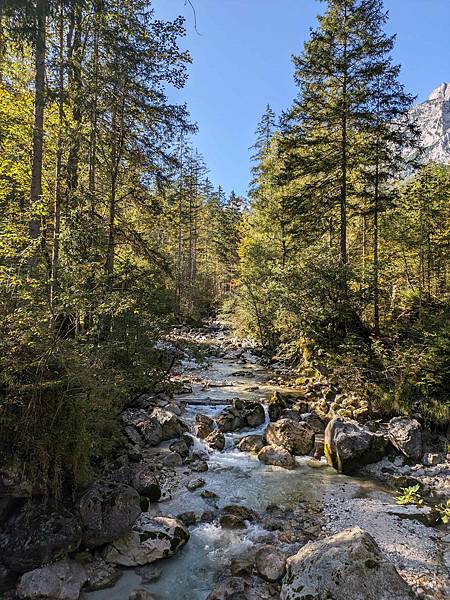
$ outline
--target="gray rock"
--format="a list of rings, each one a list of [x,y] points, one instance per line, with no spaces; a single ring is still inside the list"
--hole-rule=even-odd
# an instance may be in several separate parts
[[[183,460],[181,456],[176,452],[171,451],[164,455],[164,456],[162,460],[163,465],[169,467],[173,467],[180,466],[183,464]]]
[[[207,445],[211,448],[221,451],[225,448],[225,438],[223,433],[219,430],[215,430],[207,436],[204,440]]]
[[[194,491],[204,486],[205,484],[205,480],[199,478],[199,479],[190,480],[186,485],[187,489],[190,491]]]
[[[195,418],[195,422],[193,430],[195,435],[201,439],[206,438],[213,431],[215,427],[215,423],[213,419],[205,415],[201,414],[197,414]]]
[[[355,421],[341,417],[334,417],[327,426],[325,433],[325,444],[324,448],[328,463],[341,473],[350,474],[356,471],[361,467],[378,461],[384,456],[386,445],[384,437],[380,434],[373,433],[359,424]]]
[[[245,427],[246,424],[243,411],[233,406],[226,408],[220,413],[216,419],[217,426],[221,431],[225,433],[230,432],[237,431]]]
[[[189,540],[189,532],[183,523],[175,518],[167,517],[152,517],[145,512],[139,517],[130,533],[116,540],[105,549],[104,558],[110,563],[129,567],[148,564],[173,555]]]
[[[259,575],[264,579],[270,582],[275,582],[281,579],[285,573],[286,565],[286,558],[283,553],[278,550],[275,546],[267,545],[261,548],[256,552],[255,559],[255,565]]]
[[[400,452],[409,458],[416,460],[419,460],[422,456],[422,433],[420,424],[417,420],[404,417],[395,417],[389,422],[388,431],[389,440]]]
[[[314,412],[304,413],[300,415],[300,421],[307,423],[313,430],[317,434],[321,434],[325,432],[326,425],[322,419]]]
[[[248,427],[257,427],[265,422],[265,413],[263,405],[257,402],[245,402],[243,409],[243,415],[245,423]]]
[[[130,593],[129,598],[129,600],[156,600],[154,595],[150,592],[147,590],[143,588],[138,588]]]
[[[78,511],[83,532],[83,542],[89,547],[99,546],[112,541],[130,531],[134,523],[141,512],[139,495],[134,488],[115,482],[100,482],[92,485],[82,496],[78,504]]]
[[[287,560],[287,571],[282,583],[281,600],[322,600],[327,597],[336,600],[410,600],[416,596],[408,585],[400,576],[393,565],[385,559],[375,541],[368,533],[357,527],[346,530],[320,541],[306,544],[298,553]]]
[[[150,446],[156,446],[163,440],[163,433],[161,424],[157,418],[149,415],[144,409],[134,409],[130,408],[125,410],[121,415],[121,419],[124,426],[125,433],[132,442],[138,444],[143,442]],[[134,433],[137,432],[138,436]]]
[[[162,429],[162,436],[163,440],[167,440],[180,437],[183,433],[188,431],[188,426],[176,415],[170,411],[159,408],[155,408],[152,413],[152,417],[156,418]]]
[[[268,445],[279,446],[284,448],[294,455],[306,455],[314,448],[314,431],[307,423],[296,422],[290,419],[281,419],[273,423],[269,424],[265,432],[265,437]]]
[[[176,452],[178,454],[183,458],[187,458],[189,455],[189,449],[184,439],[180,439],[175,441],[170,444],[169,448],[172,452]]]
[[[238,442],[236,446],[240,451],[245,452],[256,454],[265,446],[264,441],[262,435],[249,435],[241,438]]]
[[[106,562],[101,556],[97,555],[93,556],[89,555],[86,561],[81,560],[78,556],[76,557],[78,561],[82,563],[87,573],[87,580],[84,588],[89,591],[103,590],[112,587],[119,580],[123,573],[116,566]]]
[[[26,505],[7,522],[0,535],[0,555],[3,563],[12,570],[19,573],[30,571],[42,566],[43,564],[57,560],[72,552],[76,551],[81,542],[82,532],[79,524],[73,514],[63,509],[47,510],[44,505],[36,501],[31,506]]]
[[[108,476],[108,480],[131,486],[141,495],[146,497],[155,502],[159,500],[161,496],[161,491],[159,483],[150,466],[144,462],[136,464],[126,464],[112,472]]]
[[[158,420],[150,415],[144,409],[136,408],[127,408],[121,415],[121,419],[124,426],[125,433],[132,442],[138,444],[143,442],[149,446],[156,446],[161,443],[163,438],[162,427]],[[134,433],[137,432],[138,436]]]
[[[253,587],[251,583],[240,577],[229,577],[216,587],[217,588],[209,594],[206,600],[260,600],[261,596],[255,592],[252,588]]]
[[[87,580],[87,573],[83,566],[73,561],[64,560],[53,564],[40,568],[24,574],[21,579],[17,588],[17,596],[22,600],[78,600],[81,588]]]
[[[270,465],[282,467],[288,469],[294,469],[296,464],[294,458],[290,452],[284,448],[280,446],[275,446],[269,445],[262,448],[258,455],[258,459],[265,464]]]

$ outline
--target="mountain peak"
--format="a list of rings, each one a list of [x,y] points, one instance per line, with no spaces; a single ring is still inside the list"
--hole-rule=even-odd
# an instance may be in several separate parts
[[[433,101],[433,100],[444,101],[450,101],[450,83],[442,83],[433,90],[429,96],[428,100]]]

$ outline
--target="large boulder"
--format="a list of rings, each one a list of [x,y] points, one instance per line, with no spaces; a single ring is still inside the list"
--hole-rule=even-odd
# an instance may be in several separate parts
[[[219,430],[215,430],[207,436],[204,440],[207,445],[211,448],[221,451],[225,448],[225,437],[223,433]]]
[[[126,463],[109,474],[107,478],[109,480],[125,484],[131,486],[141,495],[147,497],[151,501],[155,502],[159,500],[161,496],[161,491],[159,483],[150,466],[145,463]]]
[[[215,424],[214,420],[206,415],[201,414],[197,414],[195,418],[194,428],[193,426],[194,433],[198,438],[203,439],[207,437],[208,435],[212,433],[215,428]]]
[[[121,415],[121,419],[124,426],[124,431],[127,437],[135,444],[142,444],[152,446],[156,446],[163,440],[163,433],[161,424],[157,418],[148,414],[145,410],[129,408],[124,411]]]
[[[255,557],[255,564],[258,574],[264,579],[270,582],[275,582],[280,580],[284,575],[286,567],[286,557],[276,546],[266,545],[257,550]]]
[[[336,600],[410,600],[415,596],[408,584],[401,578],[394,566],[382,554],[374,539],[360,528],[356,527],[316,542],[303,546],[298,553],[287,560],[287,571],[282,583],[281,600],[322,600],[327,597]]]
[[[265,422],[265,412],[264,407],[261,403],[255,402],[245,402],[243,408],[244,418],[245,422],[248,427],[257,427]]]
[[[81,497],[78,504],[78,511],[83,531],[83,542],[90,548],[103,545],[116,539],[129,532],[141,511],[139,494],[134,488],[117,482],[101,481],[92,485]]]
[[[290,452],[281,446],[276,446],[268,445],[263,447],[258,454],[258,459],[266,465],[270,465],[282,467],[288,469],[294,469],[296,464],[294,458]]]
[[[239,450],[243,452],[247,452],[255,454],[258,454],[265,444],[262,435],[249,435],[241,438],[236,445]]]
[[[27,504],[7,522],[0,536],[0,553],[1,559],[5,566],[18,573],[23,573],[37,568],[46,563],[57,560],[74,551],[79,547],[82,537],[80,525],[73,514],[64,509],[48,510],[42,503],[34,501],[30,508]]]
[[[341,417],[334,417],[327,426],[325,432],[324,447],[325,453],[328,463],[341,473],[348,474],[354,473],[361,467],[378,461],[384,456],[386,448],[386,442],[383,436],[377,433],[373,433],[355,421]]]
[[[395,417],[389,422],[388,429],[388,433],[389,439],[395,448],[396,448],[407,457],[418,461],[422,456],[423,451],[422,440],[422,432],[420,423],[416,419],[412,419],[404,417]]]
[[[246,423],[244,418],[243,411],[233,406],[225,408],[216,418],[216,422],[218,429],[224,433],[230,432],[237,431],[245,427]]]
[[[181,437],[183,433],[189,430],[188,426],[176,415],[170,411],[160,408],[155,408],[152,413],[152,417],[156,418],[161,426],[163,440],[167,440],[175,438]]]
[[[76,562],[67,560],[65,560],[28,572],[23,575],[17,588],[17,596],[22,600],[78,600],[80,593],[82,587],[88,578],[86,571],[83,566]]]
[[[325,422],[314,412],[302,413],[304,414],[299,415],[299,420],[303,422],[308,424],[313,430],[315,434],[323,434],[325,430],[326,426]]]
[[[131,532],[116,540],[105,549],[104,558],[110,563],[129,567],[149,564],[161,559],[174,555],[189,539],[189,532],[183,523],[177,519],[169,517],[152,517],[147,513],[143,513],[136,522]]]
[[[306,455],[314,448],[314,432],[312,428],[305,423],[299,422],[289,419],[280,419],[274,423],[270,423],[266,429],[265,436],[267,444],[279,446],[284,448],[294,455]]]

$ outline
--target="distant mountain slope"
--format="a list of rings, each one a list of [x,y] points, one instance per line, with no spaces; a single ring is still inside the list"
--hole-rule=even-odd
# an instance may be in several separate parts
[[[416,121],[421,131],[421,140],[425,153],[424,152],[423,162],[429,162],[450,163],[450,83],[443,83],[434,89],[427,100],[412,109],[412,114]]]

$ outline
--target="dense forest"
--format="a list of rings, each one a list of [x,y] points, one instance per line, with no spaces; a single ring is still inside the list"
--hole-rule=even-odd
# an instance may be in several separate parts
[[[187,107],[169,104],[164,86],[182,87],[185,83],[190,55],[178,48],[185,31],[182,17],[170,23],[159,20],[146,0],[114,1],[14,1],[2,3],[0,22],[0,112],[1,298],[0,435],[2,452],[21,455],[41,475],[57,484],[63,473],[82,481],[92,461],[108,452],[114,441],[116,414],[131,395],[153,388],[167,373],[171,360],[156,345],[174,323],[197,321],[226,294],[236,257],[236,225],[244,202],[234,194],[227,198],[220,187],[215,189],[207,177],[207,167],[191,143],[195,127],[189,120]]]
[[[299,382],[325,376],[366,399],[374,414],[415,414],[434,426],[446,426],[449,417],[450,355],[450,167],[437,164],[421,164],[418,132],[409,117],[414,100],[400,84],[399,69],[390,58],[395,39],[383,33],[387,17],[380,0],[330,0],[304,49],[293,61],[298,96],[279,118],[268,105],[256,134],[252,183],[248,201],[232,193],[228,197],[208,179],[207,165],[195,149],[195,129],[186,106],[170,104],[166,89],[185,85],[191,57],[179,47],[186,30],[182,17],[172,22],[160,21],[147,0],[5,0],[0,15],[0,214],[2,234],[0,264],[0,443],[3,454],[14,454],[57,489],[64,475],[76,482],[86,480],[94,463],[109,452],[116,439],[116,416],[132,395],[154,389],[170,372],[170,359],[158,344],[176,323],[198,323],[214,309],[233,322],[237,334],[256,337],[268,357],[278,356],[298,368]]]

